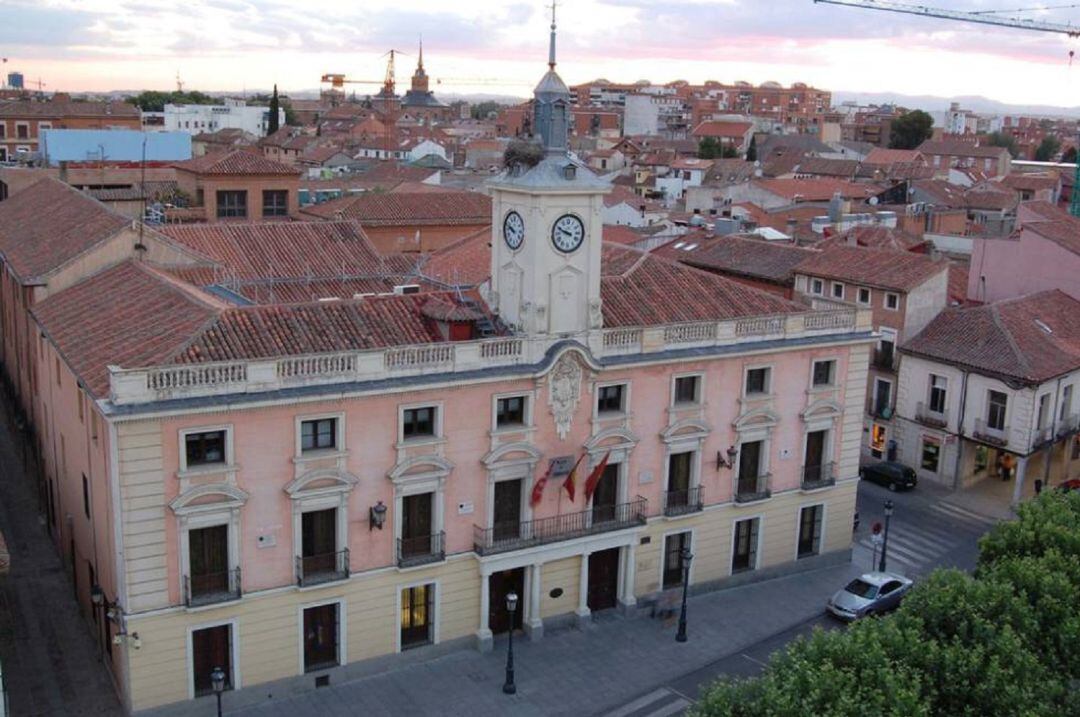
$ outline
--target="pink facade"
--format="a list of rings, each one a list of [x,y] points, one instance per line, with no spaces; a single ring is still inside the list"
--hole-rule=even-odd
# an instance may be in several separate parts
[[[1041,236],[1030,228],[1022,226],[1018,234],[1007,238],[974,238],[968,289],[968,300],[988,303],[1057,288],[1080,300],[1080,255],[1059,243]]]

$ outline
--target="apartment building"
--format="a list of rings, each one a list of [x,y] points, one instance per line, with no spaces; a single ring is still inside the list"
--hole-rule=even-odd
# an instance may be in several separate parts
[[[140,110],[133,105],[122,102],[96,102],[74,101],[65,93],[57,93],[48,101],[32,101],[27,99],[0,101],[0,162],[15,160],[19,153],[29,153],[38,151],[42,131],[50,129],[112,129],[117,128],[141,130]]]
[[[828,246],[795,268],[795,292],[809,298],[815,306],[838,305],[854,306],[871,310],[873,331],[879,336],[871,358],[868,379],[864,431],[867,437],[862,446],[863,457],[876,459],[891,458],[896,454],[895,404],[898,388],[899,357],[896,348],[926,327],[948,304],[948,262],[931,259],[926,255],[897,250],[840,244]]]
[[[901,347],[900,381],[896,409],[896,436],[902,461],[916,469],[922,479],[962,488],[982,480],[1001,480],[999,462],[1007,454],[1013,455],[1012,494],[1014,503],[1035,493],[1035,480],[1049,487],[1080,474],[1080,400],[1076,395],[1080,388],[1080,301],[1058,290],[1050,290],[980,306],[947,310]]]
[[[400,291],[359,287],[406,267],[383,260],[353,223],[224,225],[175,229],[169,241],[200,257],[120,258],[34,305],[31,355],[47,503],[46,522],[66,560],[127,709],[136,712],[209,695],[211,671],[221,668],[238,703],[344,680],[371,660],[409,651],[426,656],[470,645],[490,650],[494,634],[520,628],[531,638],[613,608],[630,614],[683,586],[683,548],[695,552],[689,579],[695,589],[717,588],[848,559],[857,479],[858,445],[871,334],[870,311],[848,306],[813,308],[704,272],[601,240],[605,182],[567,154],[569,91],[553,69],[537,87],[534,119],[547,151],[538,165],[513,167],[491,183],[491,240],[469,248],[487,252],[491,280],[481,291],[418,285]],[[342,283],[316,300],[305,300],[290,288],[318,277]],[[502,605],[510,590],[522,597],[513,625]]]
[[[286,220],[297,217],[299,210],[299,179],[302,169],[268,159],[252,151],[241,149],[234,149],[229,151],[203,155],[174,165],[178,188],[189,197],[190,206],[169,211],[171,220],[207,222],[263,220]]]

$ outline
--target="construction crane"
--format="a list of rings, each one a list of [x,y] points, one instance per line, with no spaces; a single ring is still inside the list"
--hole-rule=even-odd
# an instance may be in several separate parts
[[[958,11],[886,0],[814,0],[815,4],[821,3],[842,6],[907,14],[988,25],[1060,34],[1073,38],[1080,37],[1080,28],[1071,24],[1019,18],[993,17],[987,13],[996,11],[970,12]],[[1076,217],[1080,217],[1080,156],[1078,156],[1074,171],[1074,182],[1069,213]],[[1000,12],[1025,12],[1029,10],[1025,9],[1014,9]],[[1036,7],[1031,10],[1042,10],[1051,8]]]
[[[332,89],[342,91],[345,84],[358,84],[381,85],[383,89],[383,94],[390,96],[394,94],[396,86],[395,75],[395,54],[402,54],[396,50],[392,49],[382,56],[389,57],[385,76],[383,80],[358,80],[348,79],[343,73],[327,73],[322,75],[321,82],[330,84]]]

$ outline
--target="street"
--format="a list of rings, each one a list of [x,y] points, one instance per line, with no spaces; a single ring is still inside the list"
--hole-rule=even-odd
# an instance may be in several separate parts
[[[873,524],[885,522],[884,506],[887,499],[893,502],[893,514],[890,520],[886,569],[918,579],[938,567],[951,567],[967,570],[974,569],[978,553],[978,540],[996,521],[946,499],[953,493],[933,486],[922,485],[911,491],[890,493],[886,488],[863,481],[859,488],[857,504],[861,524],[854,534],[852,564],[865,571],[877,570],[875,555],[880,557],[880,548],[875,551],[871,538]],[[770,636],[745,649],[681,676],[638,696],[616,709],[600,713],[605,717],[664,717],[683,713],[698,697],[702,689],[721,676],[742,678],[755,676],[763,670],[772,654],[792,640],[817,628],[829,630],[842,628],[843,624],[824,613],[824,601],[829,595],[822,595],[822,612],[791,628]],[[838,582],[833,590],[843,587]]]

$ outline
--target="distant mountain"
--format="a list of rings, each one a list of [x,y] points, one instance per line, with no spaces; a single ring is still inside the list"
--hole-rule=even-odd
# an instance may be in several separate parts
[[[958,102],[963,109],[967,109],[980,114],[1061,117],[1080,117],[1080,107],[1066,107],[1043,105],[1019,105],[1006,103],[980,96],[960,96],[951,98],[927,95],[908,95],[884,92],[877,93],[833,91],[833,102],[838,105],[846,101],[853,101],[862,104],[896,104],[912,109],[921,109],[929,112],[947,110],[952,102]]]

